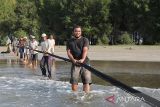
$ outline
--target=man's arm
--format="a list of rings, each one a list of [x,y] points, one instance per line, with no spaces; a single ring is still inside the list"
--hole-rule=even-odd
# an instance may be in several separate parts
[[[88,47],[84,47],[83,50],[82,57],[83,58],[78,61],[79,63],[83,63],[85,60],[87,56],[88,52]]]
[[[67,49],[67,54],[69,58],[72,62],[73,63],[75,64],[77,61],[78,60],[74,59],[73,55],[71,54],[70,49]]]
[[[82,58],[77,62],[82,63],[85,61],[85,60],[87,56],[89,48],[89,42],[87,38],[82,39],[84,40],[84,45],[83,49]]]
[[[38,44],[40,44],[36,41],[35,51],[36,50],[38,50]]]

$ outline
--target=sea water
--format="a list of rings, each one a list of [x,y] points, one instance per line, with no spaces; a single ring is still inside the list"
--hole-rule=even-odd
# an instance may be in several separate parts
[[[91,86],[91,92],[87,94],[82,91],[82,83],[79,84],[79,88],[77,92],[72,92],[70,86],[69,80],[70,76],[70,64],[68,63],[56,61],[53,66],[52,74],[53,78],[52,80],[44,79],[42,78],[40,70],[38,66],[35,70],[30,68],[26,65],[18,60],[14,59],[4,59],[6,60],[1,60],[0,65],[0,107],[150,107],[149,105],[143,102],[136,97],[133,96],[114,86],[110,85],[106,85],[105,82],[93,76],[93,83]],[[147,88],[144,81],[144,83],[138,84],[133,85],[132,87],[150,96],[160,100],[160,90],[158,85],[151,85]],[[116,78],[121,79],[121,76],[126,76],[126,73],[131,72],[124,67],[124,72],[117,71],[113,71],[113,68],[109,73],[109,70],[107,74],[111,74],[111,76],[115,76]],[[106,68],[112,69],[108,66],[109,62],[105,62],[106,64],[105,66],[97,67],[100,66],[98,62],[92,62],[92,66],[99,65],[95,68],[101,69],[104,74]],[[152,75],[149,71],[145,71],[141,70],[144,71],[138,74],[138,71],[133,72],[130,74],[133,79],[132,75],[133,76],[143,74]],[[158,67],[153,66],[153,76],[159,75],[159,71],[155,72]],[[126,84],[132,85],[134,83],[126,82]],[[116,61],[115,65],[120,67]],[[118,72],[116,75],[111,72]],[[123,71],[123,68],[119,69]],[[155,81],[153,78],[152,82]],[[138,77],[134,77],[135,79]],[[125,78],[123,81],[125,82]],[[133,67],[130,68],[134,69]]]

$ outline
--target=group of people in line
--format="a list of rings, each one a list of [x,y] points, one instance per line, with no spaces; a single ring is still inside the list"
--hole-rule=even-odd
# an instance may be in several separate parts
[[[82,30],[81,26],[75,26],[73,29],[73,35],[71,39],[69,40],[68,40],[66,48],[67,54],[69,58],[72,62],[71,71],[71,77],[70,79],[71,87],[73,91],[77,91],[78,89],[78,84],[79,78],[80,76],[83,84],[83,91],[87,92],[87,94],[90,90],[91,78],[91,72],[86,69],[85,68],[80,66],[79,64],[82,63],[89,65],[89,58],[87,57],[89,46],[89,40],[86,38],[82,36]],[[38,52],[34,50],[38,50],[39,42],[34,38],[36,37],[31,35],[29,40],[27,37],[20,38],[18,43],[17,44],[18,49],[19,47],[20,60],[25,62],[32,66],[34,68],[38,67],[37,66]],[[50,35],[49,39],[48,36],[44,33],[41,35],[42,41],[40,44],[41,48],[41,51],[43,51],[43,56],[40,62],[40,68],[42,72],[42,76],[51,79],[52,77],[51,72],[53,57],[47,54],[48,53],[54,54],[55,45],[55,41],[53,35]],[[15,53],[17,49],[15,48]],[[47,74],[46,70],[47,71],[49,72]],[[47,69],[46,68],[47,66]]]
[[[19,38],[19,40],[15,39],[12,44],[13,48],[14,49],[12,49],[15,54],[20,57],[20,61],[26,64],[27,64],[34,69],[38,68],[37,67],[38,59],[38,52],[35,50],[40,50],[44,52],[43,56],[40,62],[40,68],[42,72],[42,74],[43,76],[48,78],[50,79],[52,78],[51,74],[51,70],[53,63],[53,57],[52,57],[46,53],[54,54],[55,42],[54,35],[50,35],[49,38],[44,32],[41,36],[42,40],[43,41],[39,44],[39,42],[37,41],[35,36],[31,35],[30,34],[29,38],[25,37],[27,36]],[[41,49],[39,49],[39,45],[41,46]],[[46,71],[48,71],[48,76],[46,72]]]

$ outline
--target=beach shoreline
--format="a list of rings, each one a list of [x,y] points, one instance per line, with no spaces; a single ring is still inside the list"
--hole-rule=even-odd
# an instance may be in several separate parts
[[[130,46],[124,45],[119,46],[114,45],[116,46],[90,46],[89,49],[88,58],[89,56],[90,60],[107,61],[135,61],[152,62],[160,62],[160,46],[156,45],[157,46],[146,46],[128,45]],[[66,46],[55,46],[55,55],[61,56],[67,58],[68,58],[66,51]],[[7,47],[3,46],[0,47],[0,52],[5,51],[6,51]],[[14,54],[12,53],[6,55],[9,56],[13,56],[14,58]],[[1,56],[0,59],[2,58]]]

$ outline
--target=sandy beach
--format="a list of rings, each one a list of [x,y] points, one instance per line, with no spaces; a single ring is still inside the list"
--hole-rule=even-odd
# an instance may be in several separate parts
[[[156,62],[160,62],[160,46],[126,46],[120,45],[122,46],[117,45],[119,46],[90,46],[88,56],[91,60],[97,60],[114,61],[143,61]],[[55,54],[60,56],[68,58],[66,52],[66,47],[64,46],[56,46],[55,49]],[[6,47],[0,47],[0,52],[5,51],[6,51]],[[12,53],[10,54],[8,54],[8,56],[12,56],[14,54]]]
[[[91,60],[99,60],[116,61],[147,61],[160,62],[160,46],[90,46],[89,52],[88,55]],[[62,56],[67,57],[65,50],[65,47],[63,46],[57,46],[55,50],[55,54]]]

